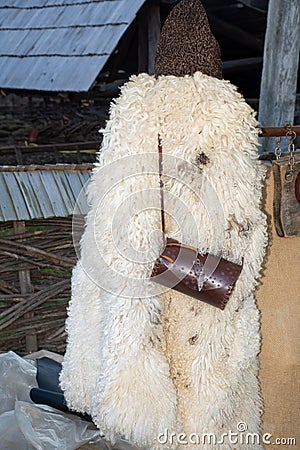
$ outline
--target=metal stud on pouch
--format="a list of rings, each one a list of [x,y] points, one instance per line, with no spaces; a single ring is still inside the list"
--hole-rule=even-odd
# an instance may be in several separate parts
[[[201,263],[197,260],[195,260],[194,262],[193,260],[193,265],[196,277],[197,277],[197,285],[199,293],[202,290],[205,279],[205,275],[203,271],[203,267]]]

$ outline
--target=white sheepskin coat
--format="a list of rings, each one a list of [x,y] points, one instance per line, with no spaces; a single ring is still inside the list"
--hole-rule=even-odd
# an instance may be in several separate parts
[[[239,422],[245,422],[249,433],[260,433],[260,420],[262,405],[257,377],[258,367],[257,357],[260,347],[259,316],[254,297],[266,244],[266,218],[260,209],[261,191],[264,169],[257,158],[257,123],[253,112],[232,84],[199,73],[181,78],[170,76],[155,77],[144,74],[134,77],[122,88],[120,97],[112,103],[101,150],[88,187],[90,209],[81,243],[81,257],[73,272],[72,293],[67,322],[68,342],[61,375],[61,385],[70,409],[91,414],[95,423],[108,440],[113,441],[120,435],[137,446],[151,448],[175,448],[184,435],[212,433],[220,440],[223,432],[236,432]],[[161,226],[157,146],[159,133],[163,149],[166,221],[166,235],[237,263],[243,262],[243,269],[226,309],[222,311],[172,290],[168,290],[149,280],[153,265],[164,245]],[[239,442],[231,443],[226,439],[213,445],[197,442],[196,449],[263,449],[259,442],[247,447],[239,433]],[[172,442],[162,443],[161,433],[177,433]]]

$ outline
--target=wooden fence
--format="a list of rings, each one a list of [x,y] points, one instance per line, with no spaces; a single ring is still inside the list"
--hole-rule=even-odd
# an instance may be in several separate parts
[[[70,280],[72,268],[77,261],[72,238],[72,221],[69,217],[60,219],[38,220],[23,222],[6,222],[0,225],[0,351],[13,350],[21,354],[43,348],[60,353],[64,353],[66,340],[65,329],[66,310],[70,297]]]

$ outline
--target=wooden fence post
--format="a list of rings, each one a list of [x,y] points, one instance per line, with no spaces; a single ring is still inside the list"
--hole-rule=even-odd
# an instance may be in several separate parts
[[[278,126],[283,125],[285,121],[289,121],[292,125],[294,121],[296,94],[300,43],[300,0],[270,0],[269,3],[267,25],[265,40],[262,78],[259,105],[259,123],[263,126]],[[262,139],[262,146],[261,151],[271,151],[274,147],[274,139]]]
[[[32,293],[32,287],[30,275],[30,270],[26,269],[25,270],[19,269],[19,278],[20,288],[21,294],[28,294]],[[36,351],[38,349],[37,340],[37,336],[33,334],[28,333],[26,336],[26,351],[29,353]],[[21,234],[25,233],[25,221],[13,221],[14,234]],[[29,312],[24,314],[24,317],[27,318],[33,317],[34,312]]]

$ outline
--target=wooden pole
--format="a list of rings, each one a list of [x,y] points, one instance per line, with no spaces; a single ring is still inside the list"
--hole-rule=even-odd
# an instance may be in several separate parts
[[[296,136],[300,136],[300,126],[292,126],[289,131],[287,128],[282,126],[283,127],[261,127],[259,131],[259,136],[262,137],[273,137],[286,136],[288,131],[290,135],[294,132]]]
[[[298,66],[299,60],[300,38],[300,4],[299,0],[270,0],[269,3],[266,34],[265,39],[263,67],[260,96],[259,109],[259,122],[265,126],[282,126],[287,121],[293,124],[295,111]],[[275,146],[273,139],[264,139],[262,142],[261,152],[271,151]]]
[[[32,293],[32,287],[30,275],[30,270],[26,269],[27,270],[19,269],[19,278],[20,288],[21,294],[25,294]],[[37,340],[37,335],[28,333],[26,336],[26,352],[31,353],[38,349]],[[25,234],[25,221],[13,221],[14,234]],[[30,318],[34,316],[34,312],[29,312],[24,314],[24,318]]]
[[[148,7],[148,73],[153,76],[154,72],[154,65],[156,48],[160,37],[161,28],[160,9],[160,4],[150,4]]]
[[[161,28],[160,11],[160,5],[156,4],[146,4],[142,9],[139,14],[138,21],[138,36],[139,40],[138,45],[138,72],[145,72],[151,75],[155,74],[154,73],[154,67],[155,53],[157,45],[160,35]]]

